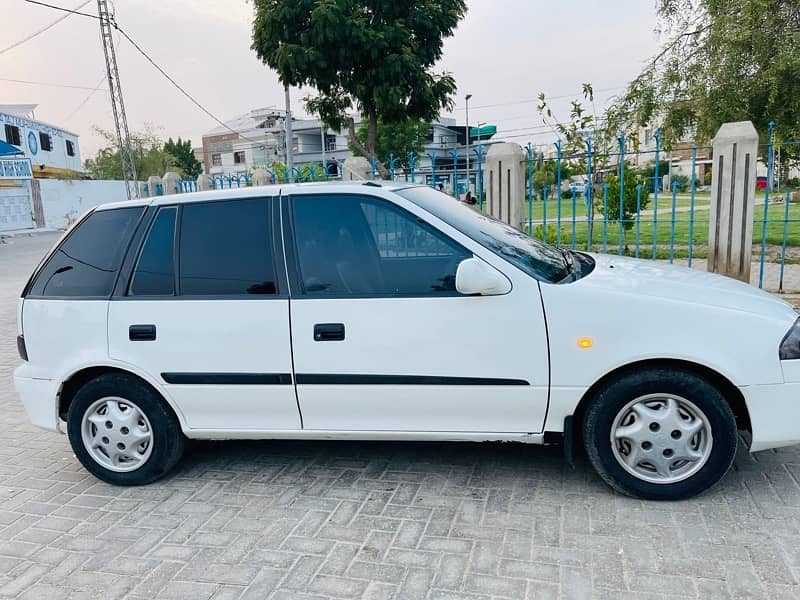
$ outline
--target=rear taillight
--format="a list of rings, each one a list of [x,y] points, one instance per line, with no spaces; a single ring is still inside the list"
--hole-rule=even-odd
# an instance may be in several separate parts
[[[17,338],[17,346],[18,352],[20,356],[24,361],[28,361],[28,356],[24,338],[24,336],[20,335]]]

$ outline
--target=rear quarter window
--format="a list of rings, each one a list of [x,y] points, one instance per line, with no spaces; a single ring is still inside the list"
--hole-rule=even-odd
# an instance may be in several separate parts
[[[77,225],[53,253],[35,276],[28,295],[39,297],[75,297],[106,298],[110,296],[126,250],[134,230],[144,211],[144,206],[95,211]]]

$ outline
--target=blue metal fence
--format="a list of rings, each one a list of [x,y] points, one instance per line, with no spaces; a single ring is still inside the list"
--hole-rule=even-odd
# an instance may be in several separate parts
[[[533,237],[568,247],[693,265],[707,256],[710,208],[710,146],[664,149],[659,131],[655,133],[653,146],[646,150],[633,149],[623,134],[618,139],[618,147],[612,152],[598,152],[589,136],[582,148],[568,150],[561,141],[546,147],[527,146],[525,156],[526,232]],[[764,161],[759,163],[760,176],[753,227],[754,270],[758,286],[784,290],[789,265],[800,262],[800,205],[792,205],[794,187],[775,181],[775,156],[800,142],[776,143],[772,124],[765,144],[759,149]],[[474,190],[478,210],[486,212],[485,164],[488,145],[478,145],[431,152],[424,155],[407,154],[404,158],[390,156],[386,165],[392,180],[438,187],[459,198],[469,189]],[[344,163],[330,160],[323,165],[307,165],[294,169],[294,181],[315,181],[340,179]],[[214,190],[250,186],[250,175],[215,176],[211,179]],[[275,182],[289,181],[287,170],[267,170]],[[180,192],[196,191],[196,181],[181,181]],[[378,165],[372,161],[373,176],[378,178]],[[800,291],[800,277],[792,287]],[[783,160],[784,180],[787,169]]]

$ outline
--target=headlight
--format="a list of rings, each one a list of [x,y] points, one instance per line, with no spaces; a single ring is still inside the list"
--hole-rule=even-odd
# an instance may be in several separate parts
[[[800,319],[798,319],[786,335],[781,343],[779,350],[779,358],[782,360],[787,360],[800,359]]]

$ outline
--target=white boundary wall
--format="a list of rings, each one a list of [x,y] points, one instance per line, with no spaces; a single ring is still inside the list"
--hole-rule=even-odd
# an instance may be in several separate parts
[[[49,228],[65,229],[86,211],[100,204],[128,199],[124,181],[96,180],[73,180],[39,179],[45,226]]]

